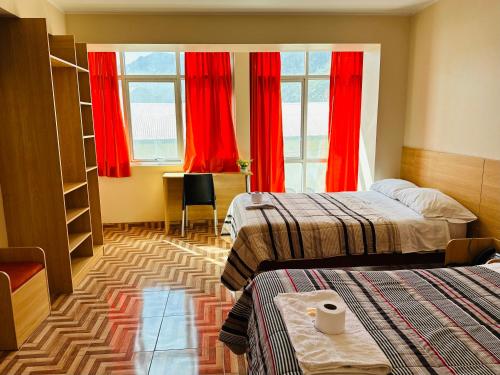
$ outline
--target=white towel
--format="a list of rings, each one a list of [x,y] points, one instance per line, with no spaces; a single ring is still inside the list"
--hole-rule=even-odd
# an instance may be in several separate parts
[[[271,209],[276,208],[274,204],[272,202],[269,196],[268,196],[264,193],[254,193],[256,194],[251,194],[249,195],[250,199],[249,199],[247,204],[246,207],[247,210],[260,209]]]
[[[356,316],[347,308],[346,312],[345,333],[337,335],[327,335],[317,331],[314,325],[314,317],[307,315],[307,309],[318,306],[321,302],[332,301],[342,301],[341,297],[335,292],[330,289],[306,293],[284,293],[274,297],[274,301],[282,316],[301,368],[305,375],[328,374],[357,374],[382,375],[389,374],[392,369],[390,362],[374,340],[366,330]]]

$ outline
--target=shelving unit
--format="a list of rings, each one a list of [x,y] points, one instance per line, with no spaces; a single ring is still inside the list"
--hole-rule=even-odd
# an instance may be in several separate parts
[[[76,43],[71,35],[48,35],[44,19],[5,19],[0,21],[0,85],[14,95],[0,95],[0,106],[6,110],[0,112],[0,184],[2,188],[9,244],[13,246],[38,246],[44,249],[46,255],[49,284],[52,295],[72,292],[75,283],[94,258],[94,252],[102,253],[103,240],[90,87],[86,44]]]

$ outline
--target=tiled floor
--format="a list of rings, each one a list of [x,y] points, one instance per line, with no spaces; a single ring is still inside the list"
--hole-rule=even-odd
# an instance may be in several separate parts
[[[71,295],[61,297],[54,303],[51,315],[28,340],[19,352],[0,353],[0,374],[148,374],[152,375],[229,374],[245,373],[244,359],[229,352],[217,339],[219,330],[225,316],[234,302],[232,295],[221,285],[219,278],[229,246],[224,241],[213,236],[208,228],[196,225],[184,239],[173,233],[167,237],[161,229],[125,226],[105,229],[105,255]]]

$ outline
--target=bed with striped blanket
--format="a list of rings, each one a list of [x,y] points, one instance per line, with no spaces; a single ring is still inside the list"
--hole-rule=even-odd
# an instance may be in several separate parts
[[[326,269],[269,271],[258,275],[245,289],[243,294],[230,312],[220,332],[220,340],[236,353],[240,354],[246,352],[250,374],[278,374],[297,375],[302,374],[283,321],[273,299],[278,293],[306,292],[330,288],[338,293],[361,322],[391,362],[395,374],[500,374],[500,266],[495,269],[480,266],[455,268],[390,271],[346,271]]]
[[[422,217],[404,205],[377,192],[372,191],[348,193],[316,193],[312,194],[292,193],[266,193],[267,200],[274,207],[269,209],[246,209],[251,203],[251,194],[242,194],[236,197],[230,206],[222,231],[222,236],[228,236],[234,241],[221,280],[230,290],[238,290],[243,288],[265,262],[338,258],[342,257],[374,260],[372,255],[385,256],[395,254],[442,250],[451,238],[447,222],[443,220],[430,220]],[[324,263],[318,267],[330,267],[339,266]],[[347,266],[362,265],[369,265],[365,264],[343,264]],[[421,263],[413,259],[412,263]],[[304,265],[299,268],[311,268]]]

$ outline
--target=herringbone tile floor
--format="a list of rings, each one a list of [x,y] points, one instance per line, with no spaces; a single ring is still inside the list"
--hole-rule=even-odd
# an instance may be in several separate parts
[[[210,228],[200,225],[189,230],[185,238],[181,238],[175,228],[167,237],[161,229],[127,225],[105,228],[105,255],[82,281],[73,294],[59,297],[53,305],[50,317],[43,323],[18,352],[0,353],[0,374],[147,374],[151,375],[230,374],[244,373],[244,359],[229,352],[217,339],[220,326],[234,301],[232,296],[220,283],[220,276],[229,247],[224,241],[213,236]]]

